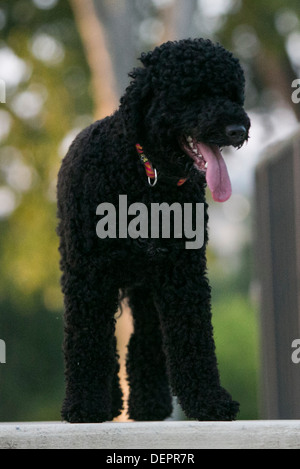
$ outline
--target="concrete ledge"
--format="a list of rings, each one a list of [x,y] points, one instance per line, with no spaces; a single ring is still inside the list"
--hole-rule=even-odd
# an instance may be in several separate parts
[[[300,449],[300,421],[294,420],[286,421],[248,421],[226,422],[204,422],[184,421],[117,423],[89,424],[45,423],[7,423],[0,424],[0,449],[112,449],[116,450],[129,449]]]

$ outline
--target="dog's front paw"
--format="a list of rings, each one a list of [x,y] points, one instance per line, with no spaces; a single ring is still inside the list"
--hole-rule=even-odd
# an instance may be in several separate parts
[[[222,391],[215,396],[208,400],[204,410],[206,413],[206,420],[215,421],[230,421],[235,420],[237,415],[239,412],[239,403],[233,400],[230,395],[227,391],[222,389]]]
[[[206,420],[215,421],[228,421],[235,420],[237,415],[239,411],[239,403],[233,400],[231,396],[224,388],[220,388],[216,393],[209,394],[204,406],[203,411],[206,415]]]
[[[73,402],[66,400],[65,401],[62,408],[61,415],[63,420],[72,423],[100,423],[112,420],[113,416],[112,415],[111,409],[101,409],[100,406],[92,405],[91,406],[91,402]]]
[[[237,415],[239,411],[239,402],[233,401],[231,396],[225,389],[221,388],[216,391],[212,392],[207,392],[205,400],[203,397],[195,403],[195,407],[190,411],[186,411],[187,417],[196,419],[200,421],[228,421],[235,420]]]

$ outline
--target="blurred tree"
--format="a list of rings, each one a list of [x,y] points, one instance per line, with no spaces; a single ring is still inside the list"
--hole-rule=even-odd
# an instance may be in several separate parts
[[[96,11],[94,5],[93,0],[69,0],[73,9],[75,18],[80,32],[83,44],[85,48],[87,58],[91,71],[93,87],[93,93],[95,109],[95,117],[99,119],[111,114],[118,107],[118,99],[116,90],[115,75],[113,69],[111,57],[109,54],[106,42],[104,28],[101,19],[96,17]]]
[[[187,0],[183,2],[179,0],[121,0],[70,0],[87,55],[93,78],[94,88],[94,94],[96,102],[96,115],[101,116],[106,115],[113,111],[117,105],[118,98],[122,95],[128,83],[128,73],[136,64],[136,60],[142,51],[153,47],[164,41],[186,37],[188,31],[188,35],[196,34],[196,27],[192,28],[194,14],[197,10],[197,0]],[[111,103],[110,108],[104,103]],[[88,29],[84,26],[88,24]]]

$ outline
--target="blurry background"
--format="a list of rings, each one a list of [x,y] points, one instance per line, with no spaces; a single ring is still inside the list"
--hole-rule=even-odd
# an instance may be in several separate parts
[[[253,239],[254,226],[253,199],[254,169],[264,148],[270,143],[283,138],[296,129],[300,118],[300,107],[291,102],[292,81],[300,75],[300,0],[86,0],[0,0],[0,79],[6,83],[6,103],[0,104],[0,339],[5,340],[7,348],[7,363],[0,366],[0,421],[43,420],[59,420],[61,403],[64,392],[62,344],[62,297],[60,293],[56,228],[56,179],[61,161],[75,135],[94,120],[112,113],[128,83],[127,73],[136,65],[139,54],[166,40],[200,36],[219,41],[239,57],[245,70],[247,81],[247,97],[246,108],[252,120],[251,140],[238,152],[228,152],[227,161],[233,187],[233,197],[226,203],[220,206],[210,200],[210,221],[209,274],[213,289],[213,310],[215,333],[222,383],[241,404],[240,419],[259,419],[259,374],[260,370],[258,300],[259,290],[255,279]],[[123,319],[128,335],[127,316],[124,312]],[[120,343],[128,337],[118,332]]]

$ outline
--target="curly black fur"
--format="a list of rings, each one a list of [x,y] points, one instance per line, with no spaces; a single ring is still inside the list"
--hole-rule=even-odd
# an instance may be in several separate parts
[[[62,285],[65,301],[65,333],[64,348],[66,368],[66,396],[62,411],[63,418],[70,422],[100,422],[110,420],[120,414],[123,405],[118,376],[119,367],[115,335],[115,316],[121,291],[129,297],[135,328],[128,347],[127,369],[130,387],[129,417],[136,420],[163,420],[172,413],[171,390],[177,397],[188,417],[203,420],[230,420],[235,418],[239,406],[220,385],[211,320],[211,295],[206,273],[205,245],[201,249],[189,250],[184,248],[184,239],[99,239],[96,234],[97,206],[104,201],[118,206],[119,195],[127,194],[129,204],[142,201],[148,208],[153,203],[205,203],[205,223],[208,219],[205,198],[205,174],[195,169],[192,158],[182,149],[181,141],[186,135],[210,145],[239,147],[247,140],[250,122],[243,108],[245,79],[238,60],[222,47],[203,39],[169,42],[140,57],[143,67],[134,69],[131,83],[122,98],[120,107],[113,115],[91,125],[76,138],[62,164],[58,180],[58,206]],[[159,174],[157,186],[151,188],[135,147],[139,142]],[[230,125],[243,126],[246,132],[239,138],[232,139],[225,130]],[[182,177],[187,177],[187,182],[179,188],[175,182]],[[208,238],[205,229],[205,244]]]

